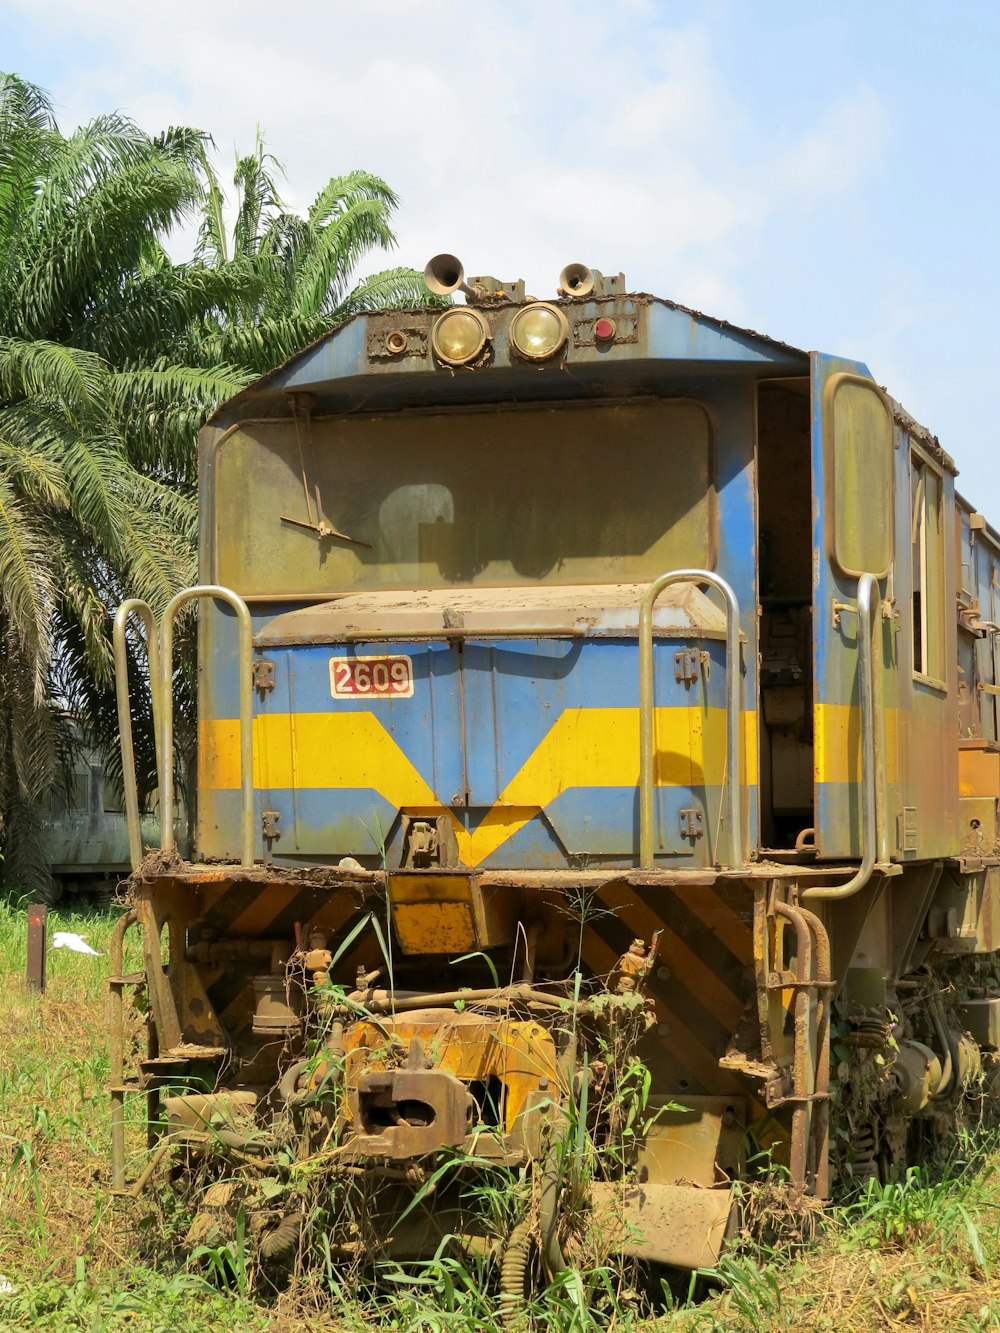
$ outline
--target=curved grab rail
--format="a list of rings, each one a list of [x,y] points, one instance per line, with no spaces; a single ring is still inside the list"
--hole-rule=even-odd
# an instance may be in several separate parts
[[[720,592],[726,604],[726,794],[731,853],[734,866],[743,865],[742,824],[740,813],[740,747],[739,743],[740,721],[740,648],[739,607],[734,591],[724,579],[709,571],[698,569],[683,569],[662,574],[647,587],[641,603],[639,629],[639,703],[640,725],[639,815],[640,829],[640,866],[654,865],[654,751],[653,610],[658,597],[667,587],[680,582],[707,583]]]
[[[148,603],[139,598],[129,598],[118,607],[113,621],[113,646],[117,711],[122,764],[125,807],[131,866],[136,870],[142,861],[141,815],[139,808],[128,679],[126,629],[129,617],[134,613],[140,616],[146,631],[147,654],[153,715],[157,778],[159,784],[163,771],[158,694],[160,673],[156,623],[154,614]]]
[[[210,598],[221,600],[233,608],[239,621],[239,702],[241,793],[241,866],[254,865],[254,834],[253,751],[252,620],[246,603],[233,591],[220,585],[198,585],[182,590],[172,598],[165,609],[160,634],[161,702],[161,755],[164,761],[161,777],[161,849],[170,850],[174,847],[173,810],[173,718],[172,693],[173,627],[177,612],[189,601]],[[172,817],[164,818],[165,810]]]
[[[803,889],[799,895],[803,899],[841,900],[854,895],[868,883],[874,868],[877,848],[883,855],[884,818],[879,819],[879,780],[884,750],[881,702],[877,686],[872,644],[879,622],[880,597],[877,580],[868,572],[859,577],[856,608],[858,619],[858,666],[861,702],[861,746],[862,860],[858,870],[846,883],[834,886],[814,886]]]

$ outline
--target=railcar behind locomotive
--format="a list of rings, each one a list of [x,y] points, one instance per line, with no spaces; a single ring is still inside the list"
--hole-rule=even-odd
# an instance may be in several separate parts
[[[345,1262],[428,1257],[444,1242],[495,1258],[503,1290],[517,1293],[533,1265],[551,1277],[577,1261],[589,1218],[612,1251],[691,1268],[713,1264],[732,1222],[734,1189],[754,1144],[766,1144],[805,1193],[827,1197],[832,1167],[861,1176],[897,1173],[1000,1087],[998,663],[1000,538],[955,491],[952,459],[855,361],[804,351],[625,287],[624,279],[570,265],[553,300],[526,297],[523,283],[465,277],[453,256],[438,256],[426,270],[432,291],[465,293],[466,304],[358,315],[223,406],[200,435],[201,584],[174,598],[159,629],[141,603],[122,607],[115,633],[139,610],[150,640],[164,809],[171,805],[171,626],[192,600],[200,617],[197,842],[189,861],[165,844],[143,861],[132,789],[133,898],[113,948],[113,1178],[126,1187],[125,1100],[145,1090],[157,1156],[241,1164],[265,1259],[295,1248],[305,1211],[295,1177],[324,1182],[326,1245]],[[141,928],[150,1050],[129,1071],[123,1035],[122,938]],[[484,1216],[467,1181],[508,1170],[525,1215]],[[231,1179],[206,1200],[232,1200]]]

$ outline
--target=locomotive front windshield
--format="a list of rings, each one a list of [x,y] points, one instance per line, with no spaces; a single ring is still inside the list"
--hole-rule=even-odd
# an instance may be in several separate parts
[[[646,582],[666,569],[715,562],[713,441],[707,413],[695,401],[648,399],[628,403],[437,410],[244,425],[220,445],[214,459],[214,579],[249,596],[330,593],[380,589]]]

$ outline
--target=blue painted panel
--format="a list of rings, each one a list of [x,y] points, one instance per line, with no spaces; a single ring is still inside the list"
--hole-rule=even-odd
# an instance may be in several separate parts
[[[400,825],[396,810],[376,792],[359,789],[323,790],[282,790],[255,793],[256,856],[280,864],[284,861],[335,862],[344,856],[354,856],[373,869],[385,863],[396,866],[400,857],[399,837]],[[240,794],[237,790],[207,789],[200,796],[202,825],[211,841],[211,855],[238,861],[240,853],[239,834]],[[281,817],[277,826],[282,835],[265,848],[261,835],[261,813],[265,809],[278,811]]]
[[[550,804],[546,813],[555,831],[572,856],[632,857],[639,838],[638,794],[635,788],[574,788],[563,793]],[[717,814],[722,793],[720,787],[709,788],[709,815],[705,812],[704,789],[658,788],[655,794],[656,841],[655,854],[659,857],[677,858],[679,862],[707,863],[713,841],[710,828],[712,813]],[[680,810],[692,807],[702,812],[705,832],[702,837],[694,840],[680,836]]]
[[[283,837],[271,847],[273,859],[288,854],[336,858],[350,855],[367,862],[373,856],[380,864],[384,857],[391,865],[398,862],[399,819],[397,810],[377,792],[363,789],[307,789],[291,791],[278,791],[268,794],[275,808],[284,811],[294,809],[294,827],[283,832]],[[288,821],[283,817],[283,827]]]
[[[445,805],[464,790],[460,683],[457,651],[444,643],[388,644],[381,642],[368,644],[300,646],[271,650],[269,655],[276,665],[276,678],[287,683],[287,693],[282,694],[279,685],[266,696],[259,712],[303,714],[314,713],[370,713],[378,720]],[[360,658],[406,655],[412,660],[413,696],[409,698],[359,697],[355,699],[333,698],[330,682],[330,660],[334,657]]]

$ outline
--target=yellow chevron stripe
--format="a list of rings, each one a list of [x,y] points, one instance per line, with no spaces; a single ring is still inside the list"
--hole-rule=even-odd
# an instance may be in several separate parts
[[[372,713],[263,714],[254,720],[254,786],[265,790],[367,788],[379,792],[393,807],[433,815],[448,814],[454,823],[460,859],[468,866],[480,863],[564,791],[580,787],[633,787],[638,784],[639,760],[638,710],[631,708],[565,709],[473,833],[464,830],[451,809],[440,802],[419,771]],[[694,708],[659,708],[654,712],[655,785],[683,787],[722,784],[725,748],[725,710]],[[199,782],[202,789],[231,790],[239,789],[239,741],[237,720],[203,720],[199,727]],[[743,780],[757,772],[756,713],[743,712]]]
[[[713,889],[700,886],[696,892],[688,892],[681,886],[676,886],[674,891],[687,908],[705,924],[739,961],[748,966],[753,962],[752,929],[752,919],[749,915],[746,921],[741,920],[731,908],[727,906]]]

